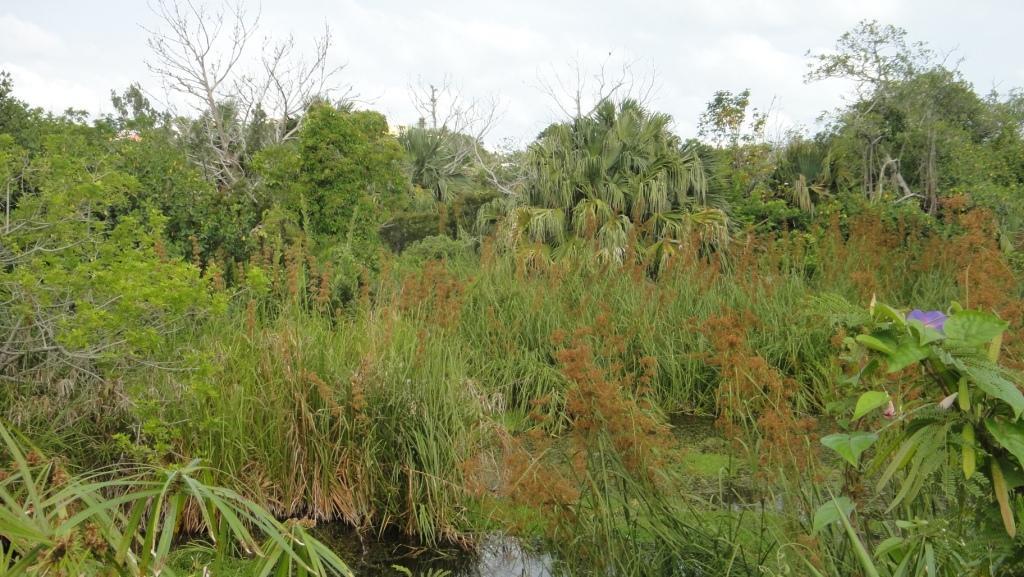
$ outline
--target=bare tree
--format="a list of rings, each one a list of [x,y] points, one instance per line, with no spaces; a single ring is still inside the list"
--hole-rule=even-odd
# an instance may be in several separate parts
[[[499,101],[493,97],[466,99],[458,88],[454,86],[450,78],[445,77],[440,84],[435,84],[419,79],[416,84],[410,86],[410,96],[414,107],[429,128],[457,134],[465,134],[480,141],[489,133],[498,117]]]
[[[633,99],[644,105],[648,104],[656,90],[656,72],[652,66],[648,69],[642,67],[640,60],[627,60],[616,64],[613,60],[614,53],[609,52],[607,57],[593,70],[578,56],[568,61],[561,70],[552,65],[548,70],[537,72],[538,87],[551,101],[561,115],[572,119],[584,117],[593,112],[601,102],[611,99]]]
[[[893,83],[909,79],[916,74],[933,66],[935,53],[921,42],[908,43],[906,30],[890,25],[883,25],[875,20],[858,22],[856,27],[840,36],[833,52],[817,53],[807,52],[806,56],[811,58],[805,78],[806,83],[833,78],[842,78],[855,82],[857,98],[864,100],[871,100],[883,95]]]
[[[521,164],[515,157],[517,153],[515,147],[508,141],[494,152],[485,154],[481,146],[477,146],[474,152],[477,165],[483,170],[491,184],[507,198],[516,197],[525,179]]]
[[[411,101],[420,116],[420,123],[412,129],[408,129],[400,136],[412,160],[414,182],[432,190],[437,200],[445,200],[447,196],[447,181],[464,173],[466,167],[475,161],[482,163],[485,155],[481,152],[483,141],[493,127],[498,117],[499,104],[496,98],[466,99],[446,76],[439,85],[419,80],[409,88]]]
[[[215,155],[215,177],[231,186],[242,177],[238,150],[233,144],[238,140],[232,110],[222,104],[234,96],[230,90],[235,84],[239,63],[258,25],[259,15],[250,18],[241,3],[223,5],[217,10],[210,12],[206,6],[188,0],[178,1],[157,0],[151,7],[160,20],[161,28],[145,30],[151,35],[147,43],[153,55],[147,64],[151,71],[158,75],[169,89],[185,96],[205,124],[209,148]]]
[[[313,51],[308,58],[297,53],[294,36],[290,35],[283,41],[266,43],[260,61],[260,70],[256,75],[244,77],[239,83],[238,90],[246,110],[260,110],[270,116],[272,127],[269,135],[272,142],[279,143],[293,138],[301,126],[302,113],[314,100],[321,99],[347,101],[354,97],[350,86],[339,87],[335,82],[345,65],[331,65],[328,60],[333,38],[329,27],[325,25],[322,35],[314,39]]]
[[[335,81],[343,66],[331,66],[329,61],[332,39],[330,30],[325,26],[323,34],[315,39],[313,53],[309,57],[299,54],[293,35],[279,42],[266,40],[258,57],[249,60],[250,46],[259,26],[260,14],[247,12],[241,0],[220,0],[213,10],[195,0],[155,0],[151,7],[159,22],[156,28],[148,29],[151,57],[146,64],[163,82],[167,90],[181,95],[198,117],[205,142],[206,154],[194,158],[214,181],[231,187],[244,177],[242,166],[248,148],[246,140],[254,123],[264,122],[271,130],[258,132],[269,136],[270,142],[282,142],[293,137],[299,129],[303,110],[314,100],[330,97],[337,87]],[[350,95],[347,89],[342,96],[346,100]]]

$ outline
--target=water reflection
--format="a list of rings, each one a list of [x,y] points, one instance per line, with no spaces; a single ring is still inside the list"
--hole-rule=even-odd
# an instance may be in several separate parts
[[[414,577],[551,577],[552,558],[534,547],[527,547],[516,538],[497,534],[485,536],[472,552],[455,547],[423,547],[395,535],[373,536],[362,535],[342,525],[332,524],[318,527],[317,536],[334,549],[351,567],[358,577],[401,577],[410,573]]]
[[[548,554],[527,551],[516,538],[495,536],[487,537],[478,552],[478,558],[474,568],[474,572],[466,574],[475,577],[551,577],[552,560]]]

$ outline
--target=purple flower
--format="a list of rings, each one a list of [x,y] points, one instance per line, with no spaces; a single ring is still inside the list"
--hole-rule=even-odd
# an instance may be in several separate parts
[[[940,311],[923,311],[916,309],[906,315],[907,320],[915,320],[919,321],[927,327],[932,328],[940,332],[943,331],[944,324],[947,319],[946,315]]]

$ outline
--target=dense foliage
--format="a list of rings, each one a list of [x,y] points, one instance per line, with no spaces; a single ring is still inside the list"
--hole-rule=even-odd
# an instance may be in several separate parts
[[[1016,528],[1024,512],[1024,332],[1024,100],[1019,93],[983,95],[898,29],[867,21],[841,38],[834,52],[814,56],[808,79],[852,78],[857,90],[820,133],[767,140],[764,113],[750,109],[750,91],[715,93],[693,140],[675,133],[671,118],[635,100],[603,100],[589,112],[552,123],[521,151],[486,151],[479,136],[433,123],[392,130],[381,114],[312,94],[279,118],[226,97],[195,118],[156,111],[136,85],[113,97],[115,114],[91,120],[83,113],[50,114],[13,98],[10,76],[0,81],[0,574],[157,574],[346,574],[346,563],[317,539],[315,525],[337,522],[378,534],[399,533],[429,547],[451,542],[470,549],[496,532],[543,549],[553,572],[568,575],[1007,575],[1021,570],[1024,547]],[[689,436],[684,425],[707,416],[715,430]]]

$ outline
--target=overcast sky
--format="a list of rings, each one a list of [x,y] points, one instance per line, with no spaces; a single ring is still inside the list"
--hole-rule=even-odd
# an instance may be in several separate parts
[[[447,76],[469,97],[498,96],[503,114],[488,141],[508,137],[524,143],[558,115],[537,84],[574,58],[594,67],[612,55],[612,61],[633,60],[639,70],[655,69],[658,88],[651,105],[674,116],[678,133],[692,136],[701,111],[714,91],[751,89],[755,106],[774,105],[776,127],[795,123],[812,127],[818,114],[841,103],[842,83],[803,84],[807,50],[823,51],[861,19],[874,18],[906,28],[912,39],[925,41],[940,52],[954,51],[963,61],[961,70],[980,92],[1024,86],[1024,61],[1019,50],[1024,1],[881,0],[743,1],[571,0],[443,1],[381,0],[263,0],[259,35],[281,37],[293,32],[302,47],[328,23],[334,34],[333,61],[346,66],[342,76],[372,107],[385,113],[393,124],[409,124],[417,119],[408,95],[408,86],[419,78],[435,82]],[[0,68],[13,74],[16,95],[34,105],[58,111],[70,106],[98,113],[110,111],[109,92],[137,81],[153,93],[162,92],[145,65],[147,33],[141,28],[156,26],[156,19],[143,0],[0,0]]]

